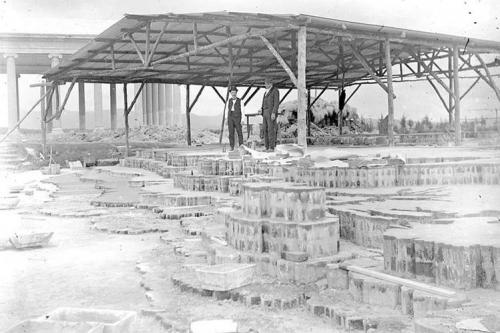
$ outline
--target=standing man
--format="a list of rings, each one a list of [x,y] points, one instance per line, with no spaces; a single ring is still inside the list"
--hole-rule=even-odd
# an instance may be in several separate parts
[[[237,97],[237,88],[233,86],[230,88],[231,98],[228,103],[228,131],[231,150],[232,152],[234,149],[235,142],[234,134],[235,129],[238,136],[238,142],[240,147],[243,143],[243,138],[241,122],[242,120],[242,110],[241,99]]]
[[[274,87],[270,79],[266,78],[264,82],[266,90],[263,99],[262,104],[262,108],[263,126],[265,147],[267,152],[274,151],[276,144],[277,126],[277,122],[279,102],[279,93],[278,89]]]

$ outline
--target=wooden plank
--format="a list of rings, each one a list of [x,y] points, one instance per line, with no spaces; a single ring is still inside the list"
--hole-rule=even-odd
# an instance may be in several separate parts
[[[481,79],[479,76],[464,93],[460,96],[460,100],[462,100],[473,88]]]
[[[393,130],[394,122],[394,98],[392,76],[392,65],[391,58],[390,41],[387,39],[385,42],[385,65],[387,72],[388,101],[388,140],[389,146],[394,146],[394,134]]]
[[[285,71],[289,76],[292,82],[296,87],[297,85],[297,79],[295,75],[288,65],[281,56],[278,52],[272,45],[264,36],[260,36],[261,39],[274,56],[278,61]]]
[[[198,49],[198,29],[196,21],[194,24],[193,22],[193,34],[194,50],[197,51]]]
[[[458,45],[453,45],[453,71],[454,83],[453,85],[455,113],[455,145],[457,146],[461,145],[461,126],[460,121],[461,123],[460,106],[460,93],[459,80],[458,73],[459,75],[458,68],[459,64],[458,63]]]
[[[369,65],[367,61],[364,57],[358,50],[354,43],[350,42],[349,44],[350,44],[352,51],[354,55],[358,60],[371,77],[373,79],[388,93],[389,93],[389,89],[376,74],[373,68]],[[396,98],[396,96],[392,93],[391,97]]]
[[[307,106],[306,75],[307,53],[306,45],[307,39],[307,28],[304,26],[300,26],[297,36],[298,41],[297,46],[298,50],[297,69],[297,78],[296,82],[298,102],[297,121],[298,128],[297,129],[297,144],[305,148],[307,147],[307,125],[306,118]]]
[[[407,279],[401,278],[380,272],[357,266],[351,265],[341,264],[340,268],[348,271],[381,280],[393,283],[400,285],[432,294],[444,297],[451,298],[459,296],[455,291],[447,289],[437,287],[423,283]]]

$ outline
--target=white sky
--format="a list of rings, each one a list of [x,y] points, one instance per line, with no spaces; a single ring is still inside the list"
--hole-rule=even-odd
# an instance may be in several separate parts
[[[209,1],[204,0],[25,0],[0,0],[0,32],[29,32],[40,33],[97,34],[121,18],[124,13],[147,14],[172,12],[181,13],[228,10],[232,11],[272,13],[309,14],[345,20],[433,32],[437,32],[500,41],[500,1],[496,0],[359,0],[230,0]],[[417,120],[427,114],[434,119],[445,119],[447,116],[437,96],[427,82],[395,84],[396,97],[395,104],[397,119],[403,115]],[[363,115],[377,118],[387,112],[387,96],[378,85],[363,86],[349,102]],[[466,110],[500,107],[492,90],[481,82],[462,102],[465,116],[474,116]],[[38,80],[38,76],[26,75],[20,79],[21,111],[25,111],[35,102],[37,93],[27,87],[31,83]],[[213,93],[204,93],[193,112],[212,114],[220,112],[221,106]],[[6,88],[5,75],[0,75],[0,110],[6,110]],[[77,109],[76,94],[73,94],[68,106],[71,109]],[[6,126],[6,111],[0,113],[0,126]],[[462,80],[462,91],[467,90],[470,80]],[[256,108],[260,100],[259,96],[255,96],[255,103],[249,108]],[[323,94],[328,99],[334,99],[335,92]],[[92,109],[92,101],[89,99],[87,109]],[[289,97],[295,99],[293,92]]]

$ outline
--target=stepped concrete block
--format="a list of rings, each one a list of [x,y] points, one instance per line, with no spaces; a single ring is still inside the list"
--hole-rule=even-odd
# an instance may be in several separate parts
[[[341,268],[339,264],[327,264],[327,276],[328,288],[339,289],[349,289],[349,282],[348,271]]]
[[[224,264],[219,264],[196,269],[196,276],[203,288],[218,291],[226,291],[241,287],[249,284],[252,282],[255,271],[255,265],[251,264],[243,264],[228,263]]]

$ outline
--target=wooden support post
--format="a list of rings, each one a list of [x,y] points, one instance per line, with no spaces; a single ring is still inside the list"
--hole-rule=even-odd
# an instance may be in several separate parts
[[[385,51],[386,63],[387,77],[388,99],[388,138],[389,146],[394,146],[394,135],[393,131],[394,121],[394,103],[393,99],[394,93],[393,94],[392,69],[391,56],[390,43],[388,39],[386,39],[385,44]]]
[[[456,43],[453,47],[453,63],[454,91],[455,119],[455,143],[457,146],[461,145],[461,125],[460,120],[461,122],[460,109],[460,97],[459,78],[458,65],[459,67],[458,60],[458,46]]]
[[[345,101],[345,104],[346,106],[349,101],[360,88],[361,86],[361,84],[358,84],[356,88],[354,90]]]
[[[190,86],[188,83],[186,86],[186,101],[185,105],[186,111],[185,109],[186,115],[186,133],[187,145],[191,147],[191,132],[190,103]]]
[[[127,88],[127,83],[123,83],[124,107],[124,113],[125,133],[126,149],[125,156],[128,157],[129,155],[129,134],[128,107]]]
[[[452,50],[448,50],[450,51],[448,57],[448,66],[449,86],[450,90],[453,91],[453,83],[452,66],[453,68],[452,61]],[[454,107],[453,104],[453,95],[450,93],[448,93],[448,105],[447,109],[448,113],[449,125],[451,125],[453,121],[453,111],[452,111]]]
[[[307,109],[306,113],[307,129],[307,136],[310,137],[311,135],[311,95],[311,91],[309,87],[307,90]]]
[[[297,60],[297,95],[298,99],[297,122],[298,127],[297,132],[297,141],[299,145],[305,148],[307,147],[307,132],[306,113],[307,109],[306,74],[306,56],[307,29],[305,26],[301,26],[298,31],[297,36],[298,59]]]
[[[40,104],[41,108],[40,118],[41,122],[40,121],[41,127],[41,133],[42,149],[42,153],[45,157],[46,149],[46,124],[44,120],[45,102],[45,94],[46,90],[45,86],[41,85],[40,88],[40,94],[41,100]]]
[[[250,91],[253,86],[254,85],[249,85],[251,86],[248,86],[241,98],[241,100],[244,100],[247,95]]]
[[[117,115],[116,94],[116,84],[111,82],[110,87],[110,129],[115,130],[117,126]]]

